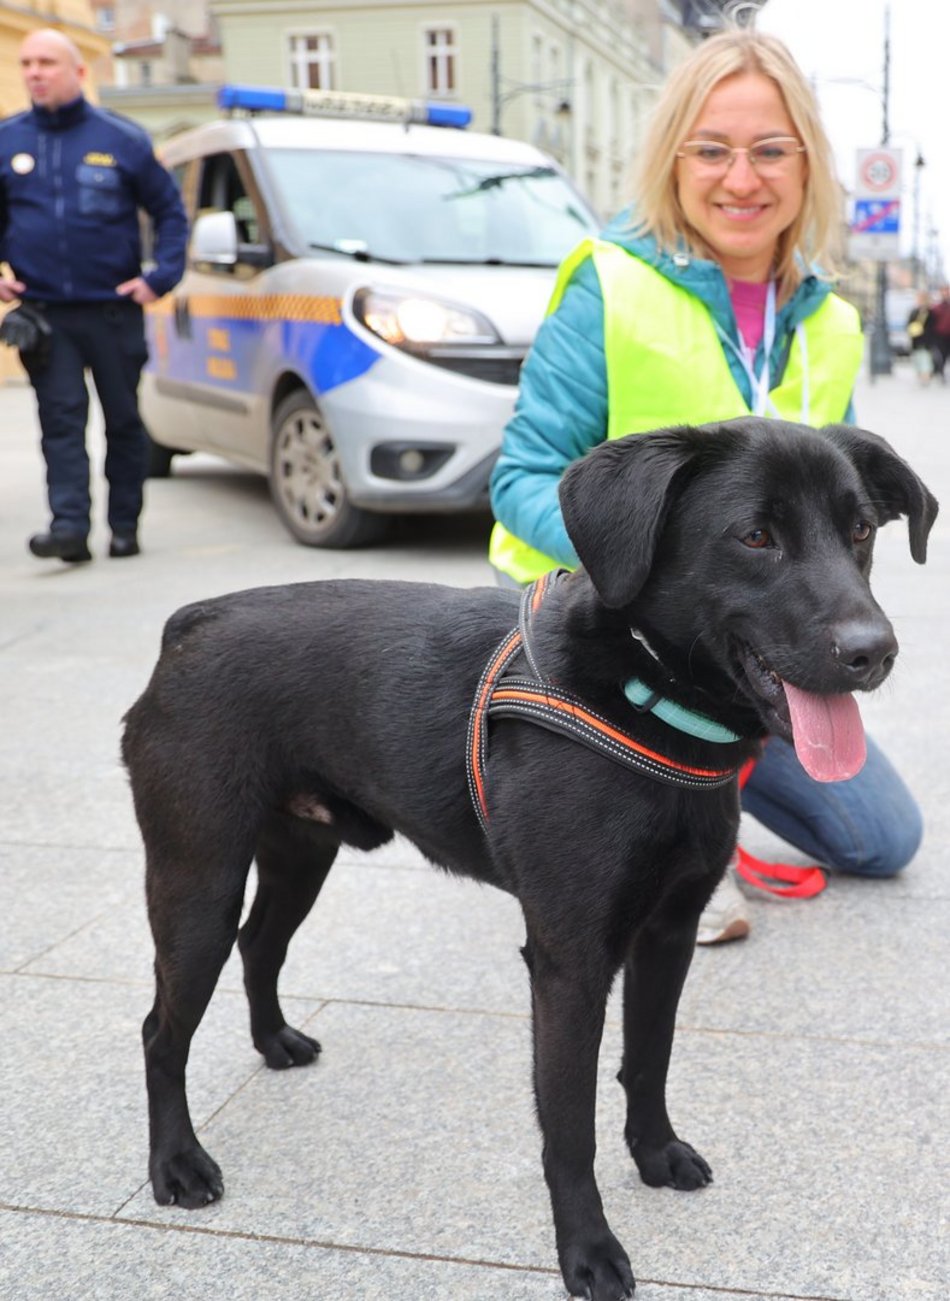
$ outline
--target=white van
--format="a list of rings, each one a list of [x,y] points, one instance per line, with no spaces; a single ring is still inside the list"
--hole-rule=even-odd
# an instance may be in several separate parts
[[[516,393],[519,369],[541,320],[562,255],[599,226],[593,211],[552,159],[526,144],[449,126],[418,124],[428,107],[412,101],[224,86],[219,103],[238,115],[192,130],[164,144],[161,157],[178,179],[193,227],[186,273],[176,290],[149,309],[150,360],[142,382],[141,409],[152,438],[152,474],[168,474],[176,452],[208,450],[268,475],[276,509],[287,528],[304,545],[350,547],[379,536],[391,513],[463,510],[486,506],[488,479]],[[466,111],[433,105],[436,121]]]

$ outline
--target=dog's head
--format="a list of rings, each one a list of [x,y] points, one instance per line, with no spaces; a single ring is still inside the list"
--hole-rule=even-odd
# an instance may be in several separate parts
[[[766,730],[794,739],[806,768],[829,781],[857,772],[864,737],[849,692],[876,688],[889,673],[898,649],[892,628],[872,596],[868,584],[875,533],[882,524],[906,515],[913,558],[922,564],[938,504],[918,477],[881,437],[852,427],[830,426],[820,431],[780,421],[747,418],[708,426],[675,428],[606,442],[567,470],[559,490],[566,526],[583,565],[605,606],[627,612],[630,622],[644,631],[674,675],[723,691],[727,677],[731,694],[755,711]],[[831,748],[835,731],[839,737],[838,758],[807,755],[805,751]]]

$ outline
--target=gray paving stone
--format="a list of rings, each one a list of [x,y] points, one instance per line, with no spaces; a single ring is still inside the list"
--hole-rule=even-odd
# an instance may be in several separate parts
[[[229,1301],[327,1301],[357,1297],[362,1301],[391,1301],[392,1297],[407,1296],[420,1301],[556,1301],[566,1295],[555,1271],[525,1271],[417,1257],[334,1249],[310,1244],[208,1235],[118,1222],[58,1219],[33,1213],[0,1212],[0,1232],[5,1248],[0,1260],[0,1297],[28,1301],[127,1301],[131,1295],[146,1301],[167,1301],[172,1297],[228,1297]],[[688,1288],[641,1279],[637,1291],[638,1301],[757,1301],[758,1293]],[[767,1301],[794,1301],[770,1291]]]
[[[622,1143],[622,1095],[612,1077],[621,1051],[612,1025],[602,1060],[599,1108],[599,1180],[609,1220],[642,1276],[689,1285],[823,1297],[903,1298],[940,1283],[950,1262],[937,1244],[949,1169],[941,1139],[950,1118],[943,1080],[934,1074],[932,1050],[689,1031],[678,1036],[671,1082],[671,1112],[681,1133],[704,1152],[718,1174],[714,1186],[693,1196],[642,1186]],[[530,1097],[528,1025],[510,1018],[336,1005],[329,1005],[307,1025],[324,1043],[324,1057],[314,1070],[257,1076],[202,1130],[202,1139],[224,1168],[228,1192],[221,1203],[201,1213],[201,1222],[212,1230],[280,1234],[352,1246],[483,1259],[542,1269],[553,1261],[553,1243]],[[120,1214],[138,1220],[175,1224],[183,1212],[153,1206],[144,1190]]]
[[[451,878],[428,867],[372,866],[370,857],[360,864],[343,862],[335,866],[315,908],[296,936],[279,986],[284,996],[491,1010],[527,1015],[530,1006],[528,976],[518,950],[525,936],[517,902],[496,890]],[[54,947],[47,947],[27,971],[65,976],[151,979],[152,945],[146,922],[143,887],[136,881],[133,894],[119,910],[102,910],[91,924]],[[242,991],[240,959],[234,954],[222,974],[220,988]],[[141,872],[141,854],[129,855]],[[129,863],[123,863],[123,875],[127,880]],[[253,877],[247,899],[253,896]]]
[[[744,943],[697,949],[680,1006],[680,1025],[889,1043],[950,1043],[950,1013],[945,999],[934,994],[944,986],[950,901],[899,897],[897,883],[833,879],[823,895],[808,901],[774,901],[760,895],[748,902],[753,931]]]
[[[67,854],[62,845],[0,844],[0,971],[13,971],[54,950],[72,937],[81,936],[100,918],[110,919],[118,932],[127,926],[122,917],[132,888],[142,896],[141,871],[133,874],[136,856],[126,851],[97,848],[70,849]],[[101,955],[94,940],[88,974],[94,978],[102,976]],[[144,919],[144,896],[140,907]]]
[[[89,979],[69,980],[20,976],[0,976],[0,1042],[16,1048],[0,1056],[0,1097],[3,1101],[4,1126],[0,1134],[0,1203],[109,1216],[128,1200],[147,1177],[147,1123],[140,1029],[152,997],[145,989]],[[208,1119],[264,1067],[250,1042],[244,997],[221,993],[215,998],[195,1038],[191,1091],[194,1123]],[[318,1005],[289,1001],[295,1020],[305,1021]]]

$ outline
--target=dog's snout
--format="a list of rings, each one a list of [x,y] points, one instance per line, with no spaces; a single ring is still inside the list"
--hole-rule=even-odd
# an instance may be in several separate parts
[[[890,671],[897,656],[899,647],[893,630],[887,620],[854,620],[838,625],[833,634],[832,654],[842,669],[846,671],[854,686],[876,685],[882,681]]]

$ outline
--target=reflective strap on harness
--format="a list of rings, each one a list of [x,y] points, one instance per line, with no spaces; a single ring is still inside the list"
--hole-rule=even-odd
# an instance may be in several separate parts
[[[522,716],[552,730],[562,732],[617,761],[658,780],[681,786],[697,788],[723,786],[735,779],[737,769],[705,769],[683,764],[648,748],[598,714],[571,693],[546,682],[537,683],[528,678],[506,677],[495,686],[487,707],[491,716]]]
[[[572,693],[547,681],[539,670],[532,651],[529,630],[531,620],[558,574],[549,572],[526,590],[522,598],[519,625],[507,634],[491,656],[478,684],[469,719],[466,756],[468,785],[475,812],[484,831],[489,832],[486,781],[489,717],[517,717],[570,737],[621,764],[655,780],[685,788],[706,789],[723,787],[736,779],[738,768],[700,768],[679,762],[650,749],[605,718]],[[532,676],[505,676],[509,665],[518,653],[523,654]]]

